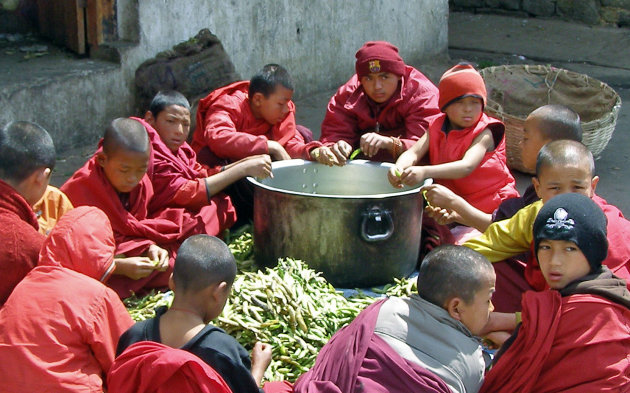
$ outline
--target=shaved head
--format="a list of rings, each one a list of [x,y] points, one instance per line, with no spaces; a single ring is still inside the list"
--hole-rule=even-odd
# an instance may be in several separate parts
[[[36,123],[24,121],[15,121],[8,124],[0,130],[0,178],[18,182],[22,181],[32,174],[37,168],[54,168],[56,159],[56,153],[53,141],[48,132]]]
[[[147,133],[143,125],[138,121],[128,118],[117,118],[111,122],[106,129],[103,141],[103,150],[107,156],[115,155],[118,151],[122,151],[138,153],[148,153],[150,149],[150,141]]]
[[[550,142],[543,147],[538,154],[536,166],[536,176],[539,177],[541,172],[546,168],[551,167],[568,167],[570,166],[584,168],[589,171],[592,177],[594,173],[594,160],[592,154],[588,148],[580,142],[568,140],[559,140]]]
[[[539,130],[545,139],[556,140],[567,139],[577,141],[582,141],[582,129],[580,121],[580,117],[574,110],[562,105],[553,105],[551,104],[542,106],[534,110],[528,117],[538,120],[537,125]]]
[[[225,282],[231,285],[235,278],[237,268],[235,260],[233,255],[226,244],[219,238],[203,234],[199,234],[190,237],[184,241],[178,250],[173,273],[173,278],[176,288],[184,292],[188,291],[192,292],[196,292],[216,283]]]
[[[481,254],[467,247],[454,245],[443,245],[431,251],[423,260],[419,272],[417,285],[419,294],[422,298],[440,307],[444,307],[447,302],[453,298],[457,297],[468,303],[472,303],[475,295],[494,274],[494,269],[489,261]]]

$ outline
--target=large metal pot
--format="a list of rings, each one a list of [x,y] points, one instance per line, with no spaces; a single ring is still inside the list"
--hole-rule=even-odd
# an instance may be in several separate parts
[[[419,252],[422,217],[422,199],[419,193],[419,187],[400,189],[393,188],[387,180],[387,172],[393,164],[355,160],[342,167],[328,167],[320,164],[302,160],[290,160],[272,163],[273,177],[260,181],[248,178],[254,185],[254,238],[256,262],[265,266],[274,266],[280,257],[290,257],[303,260],[312,268],[323,273],[324,277],[335,286],[348,288],[381,285],[392,281],[394,277],[404,277],[413,272],[416,266]]]

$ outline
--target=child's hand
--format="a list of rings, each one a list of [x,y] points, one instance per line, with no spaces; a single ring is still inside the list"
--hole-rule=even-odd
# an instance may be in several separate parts
[[[403,170],[400,176],[400,180],[402,184],[409,186],[413,186],[418,184],[424,181],[425,177],[425,169],[421,166],[412,166]]]
[[[402,188],[403,186],[402,182],[401,181],[401,177],[403,170],[396,166],[389,169],[388,174],[388,179],[391,185],[396,188]]]
[[[485,335],[483,338],[486,343],[490,349],[498,349],[506,340],[510,338],[511,334],[505,331],[494,331],[496,332],[491,332]]]
[[[425,210],[429,216],[435,220],[438,224],[442,225],[446,225],[451,223],[456,222],[459,217],[456,213],[439,207],[433,206],[426,206]]]
[[[362,135],[360,139],[360,147],[363,153],[368,157],[372,157],[377,154],[379,150],[383,149],[390,150],[392,146],[392,138],[384,136],[374,132],[370,132]]]
[[[251,372],[257,384],[260,385],[265,371],[269,365],[271,361],[272,357],[272,350],[270,345],[266,343],[256,342],[252,350],[251,355]]]
[[[281,144],[275,141],[271,140],[267,141],[267,142],[269,154],[272,158],[278,161],[285,160],[289,160],[291,159],[290,155],[289,155]]]
[[[135,280],[143,278],[151,274],[155,269],[153,262],[147,257],[125,257],[121,258],[115,258],[116,267],[114,273],[116,274],[125,276]]]
[[[167,270],[169,266],[168,261],[169,263],[169,256],[168,251],[154,244],[149,247],[147,252],[147,256],[153,264],[155,270],[163,271]]]
[[[271,163],[271,157],[265,153],[261,155],[257,155],[246,158],[241,164],[244,166],[244,171],[247,176],[263,179],[269,177],[273,178]]]
[[[320,163],[329,166],[337,165],[338,166],[344,165],[339,161],[338,157],[334,154],[330,148],[323,146],[311,151],[311,157]]]
[[[450,210],[454,210],[455,201],[460,198],[459,196],[446,187],[438,184],[432,184],[422,188],[426,190],[425,197],[431,205],[439,207]]]
[[[330,148],[332,152],[335,156],[340,166],[345,165],[348,157],[352,151],[352,146],[343,140],[339,140]]]

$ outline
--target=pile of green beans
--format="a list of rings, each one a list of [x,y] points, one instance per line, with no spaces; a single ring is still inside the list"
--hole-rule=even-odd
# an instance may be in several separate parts
[[[277,267],[258,270],[253,260],[253,240],[250,232],[244,232],[230,238],[229,246],[236,258],[239,272],[235,279],[230,297],[222,313],[213,323],[234,337],[250,351],[258,340],[272,345],[272,361],[265,374],[265,380],[286,380],[293,381],[312,366],[319,351],[335,332],[348,324],[368,305],[377,300],[360,292],[347,299],[320,275],[301,261],[288,258],[279,260]],[[163,293],[152,292],[144,297],[131,297],[124,301],[132,318],[137,321],[154,317],[156,307],[171,304],[173,295],[170,291]],[[407,296],[415,291],[416,279],[397,279],[394,283],[373,291],[386,296]]]

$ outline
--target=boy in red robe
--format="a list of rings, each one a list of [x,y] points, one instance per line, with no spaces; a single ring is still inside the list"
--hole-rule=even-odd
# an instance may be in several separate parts
[[[193,136],[192,146],[200,163],[216,171],[229,169],[229,165],[248,157],[263,155],[270,155],[272,160],[302,159],[328,163],[328,157],[333,155],[327,148],[321,148],[321,143],[316,141],[306,142],[299,130],[295,120],[295,106],[292,100],[294,88],[287,70],[276,64],[267,64],[249,81],[236,82],[216,90],[200,100],[196,118],[196,130]],[[237,209],[238,225],[248,222],[253,216],[253,187],[244,179],[225,189]]]
[[[43,245],[38,265],[18,284],[0,312],[0,358],[4,360],[0,372],[0,378],[3,392],[35,392],[52,391],[56,392],[103,391],[105,376],[114,359],[116,345],[120,335],[134,323],[116,293],[103,284],[109,277],[114,268],[115,238],[108,220],[103,212],[93,207],[78,207],[65,214],[56,225]]]
[[[75,206],[89,205],[98,207],[105,212],[110,219],[116,240],[116,269],[112,278],[108,283],[122,298],[146,289],[167,287],[175,253],[182,241],[192,234],[203,233],[218,234],[223,228],[222,224],[230,219],[232,212],[218,212],[214,206],[203,207],[194,215],[182,208],[168,208],[152,213],[147,209],[154,194],[153,187],[147,172],[150,164],[151,146],[147,132],[141,123],[133,119],[120,118],[114,120],[107,128],[99,149],[93,157],[69,179],[61,188]]]
[[[388,179],[393,186],[416,185],[428,178],[432,178],[466,200],[469,204],[486,213],[492,213],[503,200],[519,196],[514,179],[506,164],[504,126],[499,120],[487,116],[483,111],[486,100],[485,84],[480,74],[470,64],[458,64],[444,73],[438,86],[439,92],[439,107],[443,113],[431,122],[428,133],[424,134],[412,147],[401,155],[396,162],[396,166],[388,172]],[[419,165],[427,152],[430,165]]]
[[[522,321],[514,334],[501,348],[480,392],[484,393],[503,392],[537,393],[569,391],[579,393],[610,391],[621,392],[630,391],[630,362],[628,358],[630,343],[630,295],[623,280],[615,276],[602,263],[608,251],[606,215],[589,197],[573,193],[553,197],[539,212],[533,227],[534,247],[539,265],[549,289],[541,292],[526,292],[523,299]]]
[[[367,158],[378,161],[395,162],[400,154],[411,147],[428,129],[430,119],[439,114],[437,99],[438,92],[434,84],[419,71],[405,64],[399,54],[396,46],[384,41],[371,41],[366,43],[356,52],[356,74],[339,89],[329,102],[326,115],[321,127],[321,142],[331,148],[334,156],[329,163],[340,165],[344,165],[354,149],[362,149],[359,158]]]
[[[54,144],[48,132],[35,123],[19,121],[10,123],[0,130],[0,228],[0,278],[0,306],[6,301],[13,289],[37,263],[39,252],[44,240],[44,235],[38,233],[39,225],[32,207],[43,195],[49,182],[50,175],[56,160]]]
[[[116,352],[120,354],[134,343],[146,341],[158,342],[174,348],[181,348],[198,356],[220,374],[233,392],[258,393],[264,373],[271,360],[271,346],[257,342],[250,355],[237,341],[222,330],[209,323],[221,313],[229,295],[237,270],[234,258],[227,245],[217,238],[205,235],[195,235],[184,241],[179,251],[170,284],[175,294],[171,308],[161,307],[157,309],[155,318],[139,322],[122,335]]]
[[[460,246],[447,245],[434,249],[422,262],[418,278],[418,294],[407,298],[392,297],[374,303],[359,314],[355,320],[335,334],[320,352],[313,367],[296,381],[295,393],[380,392],[410,392],[455,393],[476,392],[482,384],[487,358],[483,355],[480,341],[477,337],[485,326],[493,307],[490,300],[494,288],[495,276],[491,264],[480,254]]]
[[[554,196],[565,193],[578,193],[591,198],[603,211],[607,218],[609,251],[607,256],[603,262],[614,274],[626,280],[630,280],[630,245],[627,241],[630,236],[630,221],[626,220],[620,210],[595,194],[599,177],[594,176],[594,164],[592,153],[580,142],[565,140],[549,142],[540,151],[537,158],[536,175],[533,181],[537,194],[541,199],[521,209],[509,219],[492,223],[481,236],[470,239],[463,244],[483,254],[493,263],[507,259],[531,250],[525,265],[521,269],[505,275],[498,272],[497,289],[494,300],[498,311],[507,312],[520,311],[522,293],[528,289],[543,290],[548,286],[534,257],[532,228],[536,216],[544,204]]]
[[[182,94],[176,91],[161,91],[156,94],[143,120],[135,119],[143,123],[151,140],[153,151],[153,172],[152,181],[155,194],[148,209],[155,211],[168,207],[183,207],[195,211],[205,206],[215,204],[220,211],[234,211],[230,199],[220,192],[236,181],[248,176],[263,178],[271,176],[271,158],[265,154],[248,157],[228,165],[220,172],[214,173],[197,162],[195,153],[186,141],[190,130],[190,104]],[[226,221],[225,226],[232,224]]]

